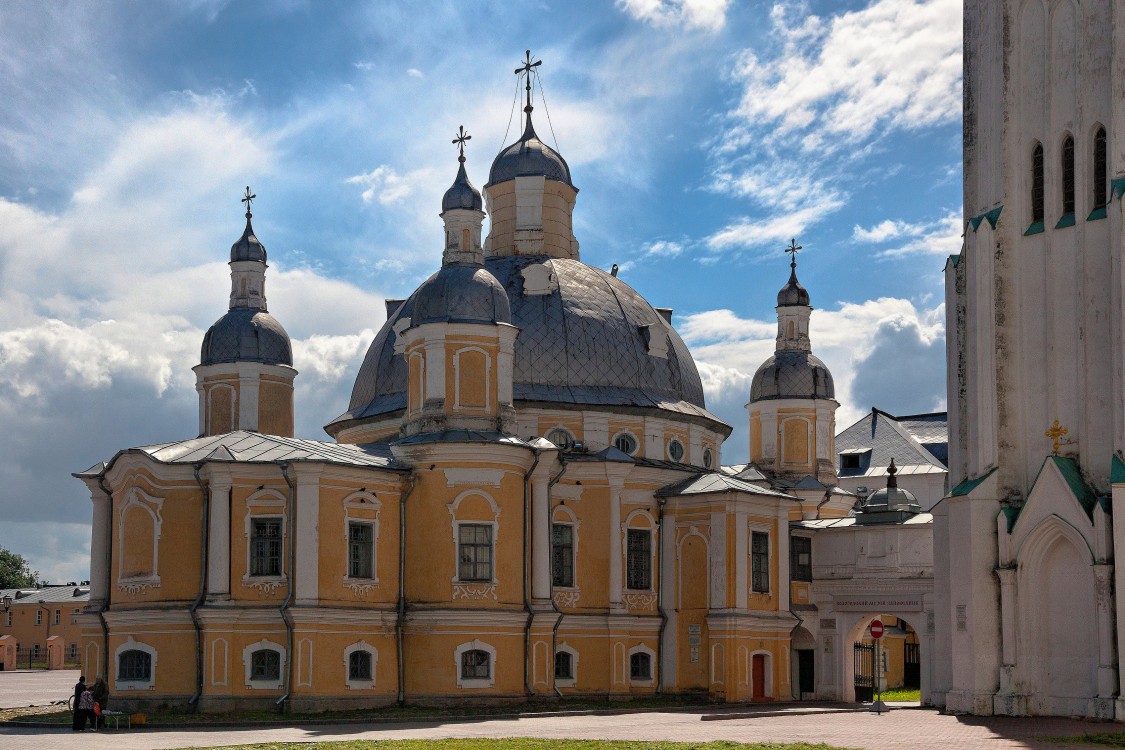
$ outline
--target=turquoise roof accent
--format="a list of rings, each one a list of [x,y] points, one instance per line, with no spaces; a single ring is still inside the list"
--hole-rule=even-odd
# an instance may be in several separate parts
[[[1003,208],[1001,205],[979,215],[971,218],[969,221],[972,226],[974,232],[977,231],[981,223],[987,219],[992,229],[995,229]]]
[[[1117,178],[1111,181],[1111,195],[1120,198],[1125,195],[1125,177]]]
[[[1091,221],[1095,220],[1104,219],[1107,217],[1107,211],[1105,206],[1095,209],[1091,212],[1087,218],[1087,221]]]
[[[1048,462],[1053,462],[1059,470],[1071,491],[1088,516],[1092,521],[1093,511],[1099,500],[1097,493],[1088,485],[1082,476],[1080,468],[1075,460],[1067,457],[1055,456],[1047,456],[1028,492],[1029,496],[1033,493],[1044,468]]]
[[[1015,524],[1018,519],[1022,506],[1013,506],[1009,505],[1002,507],[1001,511],[1005,516],[1007,520],[1007,531],[1009,534],[1013,531]]]
[[[1057,229],[1074,226],[1076,222],[1075,214],[1072,212],[1063,215],[1056,224],[1054,228]]]
[[[1024,232],[1024,236],[1028,236],[1045,232],[1044,226],[1044,222],[1040,221],[1034,223],[1030,225],[1026,231]]]
[[[956,254],[952,254],[948,256],[948,263],[951,263],[954,268],[957,268],[960,262],[961,258],[961,254],[960,253]]]
[[[1113,454],[1111,462],[1110,484],[1116,484],[1125,483],[1125,461],[1118,454]]]
[[[949,494],[950,497],[958,497],[968,495],[994,473],[998,469],[994,468],[977,478],[964,480],[954,487]]]

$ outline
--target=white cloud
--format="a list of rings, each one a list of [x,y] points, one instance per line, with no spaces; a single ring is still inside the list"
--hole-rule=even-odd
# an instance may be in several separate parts
[[[706,245],[712,250],[718,252],[729,250],[782,244],[803,234],[809,227],[821,222],[844,205],[844,201],[832,194],[820,196],[815,203],[796,210],[779,213],[759,219],[746,217],[740,218],[706,238]]]
[[[946,255],[958,252],[962,244],[963,224],[960,214],[955,211],[948,211],[940,219],[930,222],[910,223],[900,220],[885,220],[869,228],[854,226],[852,239],[856,242],[875,244],[882,244],[900,240],[907,240],[899,246],[881,250],[876,257],[892,257],[914,254]]]
[[[416,68],[409,68],[406,72],[411,77],[420,79],[425,77],[425,74],[420,70]]]
[[[711,32],[716,32],[722,29],[726,21],[726,13],[731,0],[618,0],[617,5],[633,18],[660,27],[682,26],[689,29],[696,28]]]
[[[922,231],[921,225],[912,224],[899,220],[884,220],[878,224],[866,229],[858,225],[854,226],[852,239],[857,242],[880,243],[906,236],[915,236]]]
[[[680,255],[684,249],[683,243],[673,241],[660,240],[648,243],[642,246],[642,252],[645,256],[674,257]]]
[[[385,164],[377,167],[369,172],[347,178],[345,183],[363,186],[361,197],[364,203],[370,203],[375,200],[384,206],[400,202],[411,196],[425,173],[425,170],[418,170],[402,175],[398,174],[394,168]]]

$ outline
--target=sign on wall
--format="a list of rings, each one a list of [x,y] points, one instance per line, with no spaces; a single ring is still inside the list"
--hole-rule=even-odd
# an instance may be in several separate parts
[[[834,608],[838,611],[890,613],[894,611],[922,611],[923,607],[921,595],[872,595],[870,596],[839,596],[835,598]]]

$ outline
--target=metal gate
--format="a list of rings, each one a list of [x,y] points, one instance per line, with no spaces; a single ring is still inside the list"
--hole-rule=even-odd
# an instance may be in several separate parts
[[[874,694],[874,644],[865,644],[857,641],[854,645],[854,680],[855,702],[873,702]]]
[[[904,687],[908,689],[920,689],[920,644],[905,643],[904,646]]]

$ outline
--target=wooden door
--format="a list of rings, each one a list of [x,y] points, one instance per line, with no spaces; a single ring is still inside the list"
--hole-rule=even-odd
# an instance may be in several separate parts
[[[765,688],[766,678],[766,659],[764,655],[760,654],[755,654],[752,658],[752,700],[764,700],[768,698]]]

